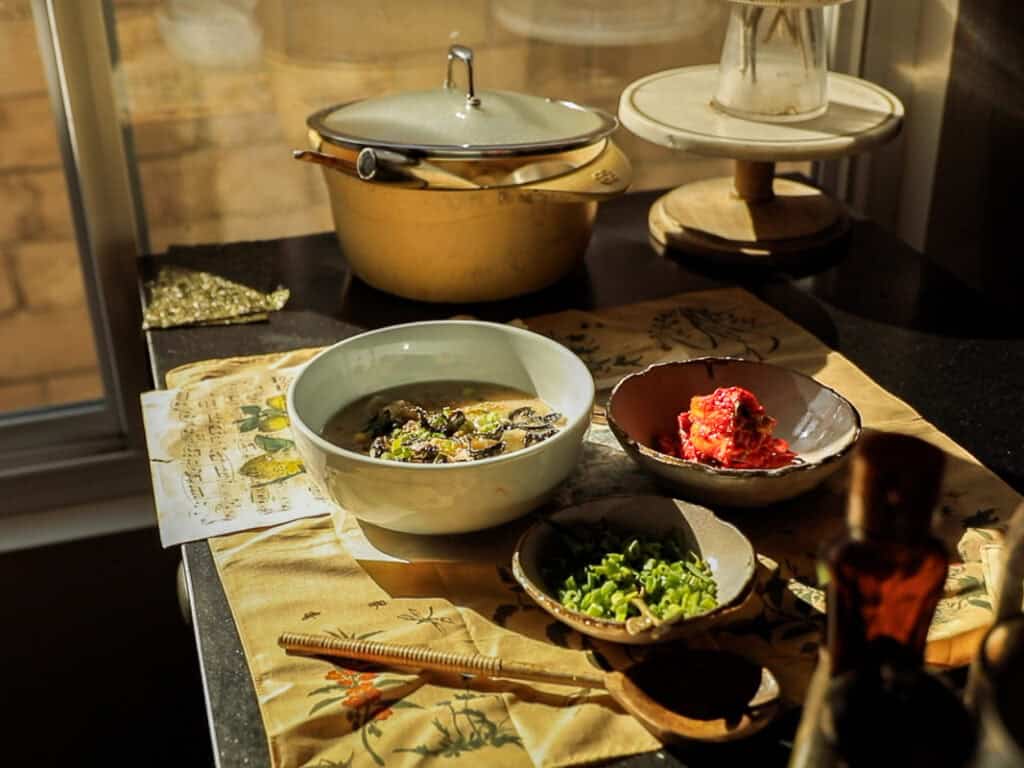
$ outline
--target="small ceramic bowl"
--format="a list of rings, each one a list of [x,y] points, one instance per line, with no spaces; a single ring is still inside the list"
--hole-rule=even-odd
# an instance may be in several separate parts
[[[673,640],[720,623],[743,604],[753,585],[756,567],[755,552],[749,540],[734,526],[719,519],[708,509],[681,501],[657,496],[611,497],[560,510],[530,527],[519,540],[513,555],[512,566],[514,577],[534,601],[550,615],[586,635],[614,642],[639,645]],[[560,548],[559,534],[554,526],[593,525],[602,521],[619,530],[660,537],[678,531],[686,547],[708,562],[717,585],[718,606],[707,613],[654,626],[650,621],[641,617],[618,621],[596,618],[568,609],[558,601],[555,588],[546,581],[542,568]]]
[[[860,415],[851,403],[835,391],[798,372],[770,364],[739,359],[710,357],[652,365],[644,371],[624,377],[613,390],[607,408],[607,422],[623,448],[639,466],[653,475],[679,496],[702,503],[739,507],[759,507],[794,497],[816,487],[849,457],[861,431]],[[674,431],[678,413],[688,410],[692,396],[710,394],[718,387],[740,386],[752,392],[777,422],[773,435],[785,439],[797,456],[797,463],[774,469],[736,469],[718,468],[662,453],[654,448],[656,436]]]
[[[287,407],[297,450],[309,472],[334,502],[357,518],[389,530],[417,534],[463,533],[488,528],[516,519],[544,503],[578,463],[593,407],[594,386],[591,374],[579,358],[562,345],[536,333],[507,325],[470,321],[437,321],[394,326],[349,338],[329,348],[311,360],[292,382],[287,395]],[[443,380],[463,380],[505,385],[534,394],[564,416],[565,424],[555,436],[521,450],[480,460],[447,464],[411,464],[375,458],[342,448],[320,437],[325,424],[339,409],[364,396],[399,385]]]

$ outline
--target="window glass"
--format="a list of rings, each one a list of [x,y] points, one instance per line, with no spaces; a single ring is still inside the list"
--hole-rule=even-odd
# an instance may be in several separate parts
[[[323,106],[390,92],[438,87],[443,78],[447,45],[456,41],[475,50],[478,88],[515,90],[577,101],[616,112],[620,93],[629,82],[657,70],[718,60],[724,27],[724,4],[717,0],[446,0],[117,0],[113,3],[118,53],[117,72],[122,118],[131,129],[152,252],[173,244],[270,238],[333,229],[327,199],[319,170],[291,160],[290,150],[307,146],[305,117]],[[728,161],[701,159],[652,145],[620,130],[618,140],[635,165],[635,189],[671,186],[692,178],[731,172]]]
[[[48,89],[29,0],[0,1],[0,341],[3,363],[0,367],[0,414],[103,398],[90,313]]]

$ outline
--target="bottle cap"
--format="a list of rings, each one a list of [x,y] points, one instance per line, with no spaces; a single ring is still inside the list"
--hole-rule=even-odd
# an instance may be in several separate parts
[[[872,433],[863,436],[853,460],[851,483],[848,504],[848,524],[852,532],[871,537],[901,539],[920,538],[930,531],[932,511],[938,499],[945,459],[941,450],[916,437],[893,433]]]

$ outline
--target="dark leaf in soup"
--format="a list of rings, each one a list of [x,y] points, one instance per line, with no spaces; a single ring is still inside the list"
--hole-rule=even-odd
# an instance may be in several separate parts
[[[438,450],[436,446],[428,442],[422,442],[410,446],[412,453],[412,457],[415,461],[422,462],[432,462],[438,455]]]
[[[376,438],[386,435],[391,432],[395,425],[390,412],[388,409],[380,409],[368,423],[365,430],[371,437]]]
[[[518,424],[522,422],[536,417],[536,412],[534,408],[529,406],[522,406],[510,412],[508,416],[509,420],[514,424]]]
[[[467,420],[465,414],[460,410],[455,410],[448,416],[446,426],[444,431],[447,436],[451,436],[461,429],[465,425]]]
[[[545,430],[527,430],[525,437],[525,445],[529,446],[543,441],[555,435],[558,430],[553,428]]]

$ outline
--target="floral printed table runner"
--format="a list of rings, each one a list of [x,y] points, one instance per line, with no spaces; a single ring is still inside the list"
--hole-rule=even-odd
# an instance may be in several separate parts
[[[636,651],[590,640],[551,620],[517,588],[504,561],[486,562],[478,557],[405,563],[355,559],[349,551],[364,538],[355,522],[339,515],[298,519],[273,527],[210,538],[210,545],[249,663],[275,766],[406,766],[436,757],[468,765],[550,766],[578,764],[655,749],[657,742],[599,692],[520,684],[483,684],[399,674],[283,654],[275,643],[282,630],[363,637],[582,668],[593,653],[614,665],[625,665]],[[911,433],[941,446],[949,457],[940,518],[940,533],[963,561],[954,566],[929,636],[929,658],[936,663],[965,664],[991,615],[979,554],[982,545],[999,540],[999,527],[1020,499],[1011,489],[899,399],[885,391],[843,357],[746,292],[732,289],[691,294],[591,313],[573,311],[529,319],[526,325],[566,343],[589,364],[601,389],[653,362],[713,354],[768,360],[809,374],[846,395],[860,409],[866,427]],[[816,492],[768,510],[746,512],[732,519],[753,541],[760,560],[757,590],[737,621],[693,642],[733,650],[771,666],[790,701],[800,701],[815,662],[823,624],[824,598],[815,585],[815,559],[820,543],[842,530],[846,476],[841,473]],[[241,507],[254,507],[263,489],[296,494],[292,513],[322,504],[290,451],[288,425],[267,420],[290,370],[316,350],[200,363],[172,372],[167,381],[179,394],[200,386],[208,402],[229,403],[218,429],[233,435],[231,466],[249,472],[223,473],[227,484],[207,483],[210,499],[248,483]],[[654,492],[652,481],[633,466],[604,425],[594,424],[580,468],[559,492],[558,505],[614,494]],[[164,434],[162,446],[178,446],[161,457],[161,471],[187,467],[188,442]],[[217,525],[217,504],[212,502],[205,513]],[[234,395],[242,380],[250,384],[244,397]],[[274,469],[251,469],[272,461]]]

